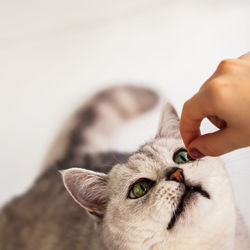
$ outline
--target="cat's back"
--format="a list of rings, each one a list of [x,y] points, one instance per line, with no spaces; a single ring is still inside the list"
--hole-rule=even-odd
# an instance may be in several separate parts
[[[72,200],[66,192],[59,175],[56,169],[52,169],[39,178],[35,184],[24,196],[17,198],[4,207],[1,212],[0,219],[0,250],[23,250],[40,250],[41,249],[45,250],[84,249],[84,244],[91,243],[84,238],[89,236],[93,230],[93,226],[92,222],[83,210],[76,204]]]
[[[72,200],[63,185],[60,174],[57,166],[49,169],[38,178],[31,189],[24,195],[14,199],[1,210],[0,215],[0,250],[65,250],[72,249],[76,250],[89,249],[100,249],[100,243],[94,229],[94,225],[93,221],[83,209]],[[96,155],[87,155],[83,157],[79,163],[80,166],[90,169],[108,172],[113,164],[125,160],[128,156],[115,153],[107,153]],[[62,162],[59,167],[63,170],[64,167]]]

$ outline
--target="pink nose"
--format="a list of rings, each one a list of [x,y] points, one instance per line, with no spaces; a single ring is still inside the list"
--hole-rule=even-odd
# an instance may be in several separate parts
[[[183,170],[179,168],[175,168],[174,170],[170,175],[168,179],[168,180],[173,181],[180,182],[184,182],[184,179]]]

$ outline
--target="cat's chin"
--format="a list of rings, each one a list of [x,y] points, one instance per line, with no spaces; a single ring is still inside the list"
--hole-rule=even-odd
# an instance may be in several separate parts
[[[186,209],[192,209],[192,206],[194,206],[199,198],[202,197],[208,199],[210,199],[210,197],[209,193],[202,188],[201,185],[193,185],[185,184],[185,189],[175,210],[168,224],[167,229],[167,230],[171,230],[175,225],[180,217],[181,215],[182,217]]]

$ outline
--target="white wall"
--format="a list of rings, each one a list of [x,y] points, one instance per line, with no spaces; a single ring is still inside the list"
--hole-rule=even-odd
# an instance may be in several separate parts
[[[99,89],[112,84],[127,82],[140,84],[144,83],[161,91],[172,100],[179,113],[185,100],[193,95],[205,80],[212,74],[220,60],[231,57],[236,57],[248,51],[250,47],[250,2],[242,0],[234,1],[218,1],[178,0],[174,1],[158,0],[89,0],[60,1],[54,0],[35,1],[27,0],[0,1],[0,112],[1,116],[0,131],[0,157],[1,161],[0,188],[0,204],[21,193],[31,184],[39,169],[50,145],[63,122],[85,97]],[[250,227],[250,163],[250,149],[244,149],[224,156],[228,170],[232,179],[236,198],[240,208]],[[125,140],[123,148],[133,148],[153,134],[157,121],[157,113],[154,119],[148,119],[147,126],[139,121],[127,128],[134,136],[132,141],[128,141],[122,132],[119,141]],[[204,130],[210,130],[209,125],[204,123]]]

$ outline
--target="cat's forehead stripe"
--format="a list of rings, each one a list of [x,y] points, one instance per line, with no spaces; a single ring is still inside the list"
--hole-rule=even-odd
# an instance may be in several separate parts
[[[147,143],[140,147],[140,149],[134,154],[130,156],[128,162],[124,166],[131,174],[134,173],[138,174],[139,173],[154,173],[165,168],[171,164],[175,164],[172,161],[172,155],[176,150],[180,148],[181,143],[180,139],[170,138],[158,138],[154,140]]]

